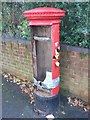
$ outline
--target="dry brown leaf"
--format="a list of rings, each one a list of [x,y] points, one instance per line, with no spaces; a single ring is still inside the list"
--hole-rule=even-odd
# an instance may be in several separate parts
[[[23,88],[22,91],[23,92],[27,93],[27,89],[25,88]]]
[[[32,100],[35,98],[33,96],[29,98]]]
[[[30,103],[33,104],[34,102],[34,98],[33,101],[32,99]]]
[[[13,76],[9,76],[9,79],[12,80],[13,80]]]
[[[18,82],[15,84],[19,85],[22,83]]]
[[[4,78],[8,78],[8,75],[6,74],[5,73]]]
[[[7,73],[8,76],[11,76],[10,73]]]
[[[89,105],[83,101],[82,101],[79,99],[75,97],[70,97],[66,98],[68,99],[68,104],[72,104],[70,106],[74,105],[72,106],[78,106],[82,108],[83,108],[84,111],[89,111],[90,109],[90,105]]]
[[[22,84],[19,86],[24,87],[25,87],[25,84],[20,83]]]
[[[87,110],[90,110],[90,105],[88,105],[86,106]]]
[[[34,108],[34,112],[38,113],[38,110],[35,106]]]
[[[15,80],[16,82],[20,82],[20,79],[16,78]]]
[[[78,102],[79,103],[77,99],[75,98],[73,105],[76,106],[78,106]]]

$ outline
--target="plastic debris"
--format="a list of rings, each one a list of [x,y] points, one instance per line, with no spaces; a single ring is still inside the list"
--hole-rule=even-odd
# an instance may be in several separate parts
[[[45,117],[49,120],[51,120],[55,119],[54,115],[52,114],[50,114]]]
[[[46,71],[46,77],[44,81],[43,82],[39,81],[35,78],[34,79],[34,83],[37,87],[41,88],[41,87],[45,89],[49,89],[49,90],[56,87],[59,83],[60,81],[60,77],[55,78],[57,79],[52,80],[52,72],[50,72]]]

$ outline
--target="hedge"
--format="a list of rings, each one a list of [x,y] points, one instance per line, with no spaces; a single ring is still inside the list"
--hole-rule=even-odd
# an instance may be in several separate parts
[[[24,38],[26,40],[30,40],[30,27],[26,24],[28,24],[27,20],[23,17],[22,13],[26,10],[32,9],[38,7],[53,7],[61,9],[66,11],[66,16],[62,18],[61,27],[60,25],[61,36],[60,34],[61,39],[61,43],[64,43],[69,45],[78,46],[86,48],[90,48],[90,13],[90,2],[55,2],[50,3],[50,2],[15,2],[10,3],[8,2],[2,2],[2,32],[4,37],[9,37]]]

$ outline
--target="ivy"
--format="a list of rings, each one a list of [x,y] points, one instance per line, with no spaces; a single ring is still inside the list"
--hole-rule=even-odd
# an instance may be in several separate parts
[[[12,51],[13,45],[12,41],[11,40],[10,43],[10,47]]]
[[[30,31],[27,20],[23,20],[20,24],[19,26],[18,24],[18,28],[21,32],[20,37],[25,39],[28,40],[30,39]]]

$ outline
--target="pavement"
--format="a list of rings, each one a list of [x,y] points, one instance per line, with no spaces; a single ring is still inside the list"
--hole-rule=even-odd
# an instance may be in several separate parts
[[[41,118],[46,118],[46,116],[41,114],[38,115],[38,114],[34,112],[33,107],[34,106],[30,104],[29,96],[27,94],[23,93],[22,92],[19,86],[20,85],[18,85],[14,83],[8,82],[2,77],[2,118],[9,118],[8,120],[10,120],[10,118],[24,118],[24,119],[29,118],[34,119],[32,118],[36,119],[39,118],[43,119]],[[60,94],[60,105],[55,113],[53,113],[54,117],[58,120],[63,119],[69,120],[68,119],[72,118],[76,120],[79,119],[79,120],[83,119],[84,120],[88,120],[89,118],[89,112],[86,112],[83,110],[81,108],[72,106],[72,107],[68,104],[67,99],[64,95]]]

